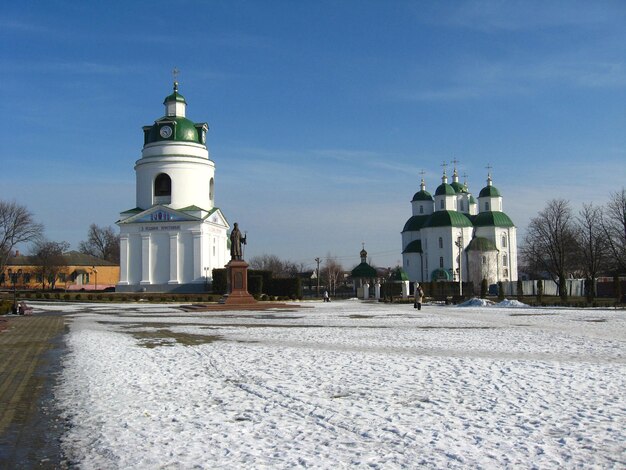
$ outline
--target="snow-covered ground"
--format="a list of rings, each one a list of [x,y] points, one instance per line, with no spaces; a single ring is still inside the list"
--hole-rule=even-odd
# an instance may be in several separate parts
[[[420,312],[409,306],[346,301],[303,305],[313,307],[273,312],[184,313],[173,307],[150,305],[41,305],[45,310],[60,309],[73,312],[61,384],[54,393],[70,424],[62,444],[68,456],[82,469],[275,468],[309,467],[322,468],[626,468],[626,311],[608,310],[535,309],[508,303],[498,306],[460,307],[426,305]]]

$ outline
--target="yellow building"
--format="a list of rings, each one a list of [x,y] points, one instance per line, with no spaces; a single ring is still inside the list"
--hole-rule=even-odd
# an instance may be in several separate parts
[[[18,252],[9,259],[4,271],[0,276],[0,285],[4,288],[31,289],[97,290],[114,288],[119,281],[120,268],[118,264],[97,258],[90,255],[74,251],[66,252],[61,258],[49,261],[46,265],[35,261],[35,257],[22,255]]]

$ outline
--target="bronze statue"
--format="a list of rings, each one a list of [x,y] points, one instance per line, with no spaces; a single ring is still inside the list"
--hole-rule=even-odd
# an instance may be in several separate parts
[[[230,235],[231,247],[230,246],[231,256],[231,260],[242,260],[242,243],[243,245],[247,244],[246,235],[242,235],[238,227],[238,223],[234,223],[234,227]]]

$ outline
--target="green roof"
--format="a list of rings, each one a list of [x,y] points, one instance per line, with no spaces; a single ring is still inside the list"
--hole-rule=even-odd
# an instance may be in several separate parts
[[[354,278],[373,278],[377,277],[377,271],[372,267],[368,263],[362,262],[356,267],[351,271],[351,276]]]
[[[481,190],[479,194],[479,197],[499,197],[501,196],[498,190],[494,186],[490,185],[488,185]]]
[[[472,217],[472,222],[475,227],[487,226],[508,227],[514,227],[514,223],[512,221],[505,213],[498,211],[485,211],[487,212],[482,212]]]
[[[136,207],[137,208],[127,210],[120,213],[123,214],[136,214],[144,211],[143,210],[142,208]]]
[[[179,116],[164,116],[156,120],[153,125],[144,127],[144,145],[155,142],[162,141],[183,141],[199,143],[204,145],[201,139],[202,130],[208,129],[207,123],[195,123],[185,117]],[[160,131],[165,126],[170,127],[173,131],[170,137],[162,137]]]
[[[401,267],[398,267],[393,270],[391,277],[391,281],[408,281],[409,279],[408,275],[406,273]]]
[[[412,202],[417,201],[433,201],[433,199],[432,195],[428,192],[424,190],[419,190],[413,197]]]
[[[421,242],[421,240],[415,240],[411,242],[410,242],[403,251],[402,253],[423,253]]]
[[[451,185],[446,183],[443,183],[436,189],[435,196],[444,195],[454,195],[457,193]]]
[[[474,237],[466,248],[467,251],[478,251],[482,252],[493,251],[498,251],[496,245],[490,240],[486,238],[482,237]]]
[[[413,216],[407,220],[403,229],[402,232],[411,231],[417,231],[421,229],[424,225],[424,224],[431,215],[416,215],[418,216]]]
[[[430,227],[472,227],[472,223],[468,217],[464,214],[456,211],[446,210],[437,211],[430,215],[427,221],[424,223],[423,228]]]

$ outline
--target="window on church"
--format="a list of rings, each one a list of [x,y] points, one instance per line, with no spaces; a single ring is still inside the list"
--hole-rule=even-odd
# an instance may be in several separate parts
[[[438,267],[443,268],[444,266],[444,258],[442,257],[440,257],[439,262],[439,263],[440,266]]]
[[[444,204],[444,200],[442,198],[440,201],[440,209],[444,209],[445,208]]]
[[[442,237],[439,237],[439,248],[442,249],[443,247],[443,241]]]
[[[460,205],[461,207],[461,211],[465,211],[465,205],[463,200],[462,200]]]
[[[507,241],[506,234],[503,234],[502,237],[502,247],[506,247],[507,245]]]
[[[409,260],[408,258],[406,261],[406,266],[408,267],[410,265]]]
[[[508,259],[506,254],[504,254],[503,257],[503,266],[508,266]]]
[[[419,213],[422,214],[423,214],[423,205],[420,205],[419,209]]]
[[[154,185],[154,195],[158,197],[159,196],[171,196],[171,178],[166,173],[161,173],[156,177]]]
[[[489,202],[485,202],[485,211],[489,211]]]
[[[210,183],[210,188],[209,186],[210,192],[210,200],[213,201],[214,201],[214,180],[215,179],[211,178]]]

